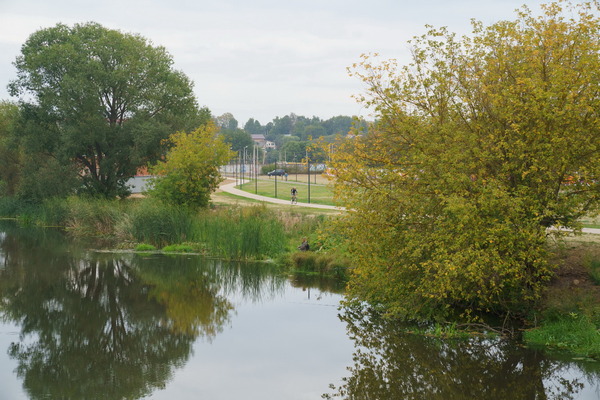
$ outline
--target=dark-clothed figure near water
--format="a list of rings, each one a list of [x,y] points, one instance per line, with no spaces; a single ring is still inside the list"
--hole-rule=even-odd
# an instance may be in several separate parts
[[[302,251],[308,251],[309,249],[309,244],[307,238],[303,238],[303,241],[299,247],[298,245],[298,249]]]

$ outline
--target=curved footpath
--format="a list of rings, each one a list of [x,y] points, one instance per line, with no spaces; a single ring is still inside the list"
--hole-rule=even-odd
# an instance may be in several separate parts
[[[225,192],[239,196],[253,199],[261,201],[279,204],[286,204],[291,205],[290,200],[275,198],[268,197],[254,194],[235,188],[237,182],[230,182],[232,183],[227,183],[220,186],[220,189]],[[310,207],[315,208],[336,210],[340,211],[344,211],[346,208],[342,207],[309,203],[300,203],[300,202],[294,205],[305,207]],[[583,228],[582,231],[584,233],[596,234],[600,234],[600,229],[594,228]]]
[[[219,187],[222,191],[239,196],[271,203],[292,205],[289,199],[281,199],[262,196],[254,194],[235,188],[237,182],[233,182],[224,184]],[[297,204],[293,204],[293,206],[309,207],[313,208],[328,209],[342,211],[346,210],[342,207],[335,206],[310,203],[302,203],[298,202]]]

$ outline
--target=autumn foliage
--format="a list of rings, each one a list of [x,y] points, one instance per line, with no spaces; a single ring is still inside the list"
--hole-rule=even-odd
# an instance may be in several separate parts
[[[165,160],[158,163],[151,169],[151,173],[157,176],[153,181],[153,187],[150,191],[151,195],[172,204],[183,205],[195,208],[208,206],[211,194],[223,179],[218,168],[230,161],[232,155],[229,146],[224,142],[222,136],[217,135],[218,129],[214,124],[209,123],[190,133],[178,132],[172,135],[163,143],[169,147]]]
[[[600,167],[600,28],[597,3],[586,2],[576,5],[560,1],[543,6],[540,17],[525,7],[518,12],[516,21],[502,21],[487,27],[474,21],[472,35],[460,39],[444,29],[433,29],[412,41],[412,63],[401,67],[393,60],[379,61],[376,55],[366,55],[351,70],[351,74],[362,80],[369,88],[359,100],[375,112],[376,122],[368,132],[359,132],[351,139],[340,139],[331,155],[336,177],[335,193],[338,201],[350,210],[339,225],[352,244],[356,267],[349,287],[351,296],[379,305],[390,314],[408,319],[443,319],[454,313],[469,319],[483,312],[521,316],[541,295],[553,272],[546,246],[549,235],[561,235],[554,227],[579,228],[578,219],[584,214],[598,210]]]

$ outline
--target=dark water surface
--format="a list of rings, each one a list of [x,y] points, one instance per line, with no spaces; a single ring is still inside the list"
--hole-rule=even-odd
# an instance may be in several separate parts
[[[235,263],[190,256],[138,255],[94,252],[86,249],[99,244],[76,244],[54,230],[20,229],[7,225],[0,228],[0,399],[262,399],[318,399],[322,397],[357,399],[600,399],[600,362],[553,359],[510,342],[480,340],[462,341],[442,340],[400,333],[395,325],[364,316],[360,311],[338,309],[342,291],[335,283],[324,281],[307,282],[283,276],[271,265],[256,263]]]

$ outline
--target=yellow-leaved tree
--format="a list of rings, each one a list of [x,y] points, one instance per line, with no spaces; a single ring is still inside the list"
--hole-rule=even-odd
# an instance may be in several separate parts
[[[180,132],[171,135],[164,143],[169,149],[164,160],[160,162],[151,168],[151,173],[157,177],[152,180],[152,188],[148,191],[152,196],[173,204],[195,207],[204,207],[208,206],[211,194],[223,179],[219,171],[219,167],[228,163],[233,155],[228,146],[218,134],[218,129],[212,122],[190,133]]]
[[[502,21],[486,27],[474,21],[472,34],[459,39],[445,29],[433,29],[412,41],[412,63],[401,68],[394,60],[378,61],[377,55],[366,55],[350,71],[369,87],[360,100],[375,112],[376,122],[367,132],[358,132],[352,139],[340,139],[331,155],[336,176],[335,191],[338,202],[350,210],[339,224],[349,239],[357,266],[349,284],[349,295],[383,307],[389,314],[407,319],[443,319],[455,314],[470,319],[481,313],[521,315],[538,299],[553,272],[546,247],[548,234],[560,234],[551,227],[580,228],[578,218],[597,209],[600,192],[600,27],[597,2],[583,2],[575,5],[563,0],[544,5],[539,17],[526,7],[518,11],[515,21]]]

